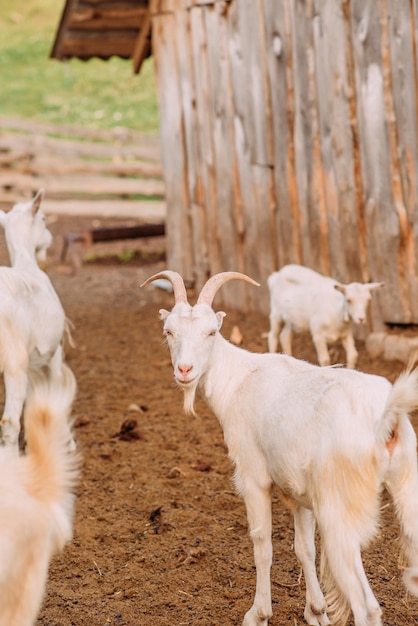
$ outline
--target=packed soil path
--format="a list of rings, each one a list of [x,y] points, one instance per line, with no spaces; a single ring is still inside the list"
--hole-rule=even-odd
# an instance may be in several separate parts
[[[237,626],[252,603],[255,585],[255,571],[244,506],[233,487],[231,466],[217,420],[201,401],[197,401],[198,417],[184,416],[181,391],[174,384],[167,349],[162,340],[158,309],[172,307],[172,295],[151,286],[140,290],[139,284],[152,273],[164,268],[163,240],[124,242],[124,251],[117,242],[79,252],[90,259],[75,272],[69,261],[60,262],[63,233],[80,231],[94,225],[88,220],[58,218],[49,224],[54,236],[48,271],[73,324],[76,347],[67,351],[67,360],[78,380],[78,393],[74,408],[77,421],[76,438],[85,461],[78,491],[73,541],[53,561],[38,626]],[[407,594],[401,582],[402,570],[399,560],[398,526],[390,504],[384,494],[381,532],[364,554],[365,566],[373,589],[384,611],[384,623],[391,626],[410,626],[418,623],[418,600]],[[304,583],[293,549],[293,524],[291,515],[274,494],[273,511],[274,560],[272,570],[273,617],[270,626],[303,625]],[[261,352],[266,350],[267,316],[229,311],[221,333],[227,338],[236,324],[243,334],[243,348]],[[360,343],[359,369],[394,379],[403,368],[402,363],[371,361]],[[295,343],[295,356],[315,362],[315,354],[309,337],[300,337]],[[141,248],[141,255],[124,264],[117,261],[132,256],[126,246]],[[333,361],[343,360],[343,351],[333,350]]]

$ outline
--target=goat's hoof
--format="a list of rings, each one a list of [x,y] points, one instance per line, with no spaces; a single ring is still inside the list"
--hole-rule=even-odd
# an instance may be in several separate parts
[[[0,438],[0,445],[3,447],[17,447],[18,445],[18,440],[13,436],[12,436],[5,435]]]
[[[245,614],[242,626],[268,626],[268,619],[272,616],[272,612],[270,610],[268,613],[257,609],[254,606]]]
[[[304,618],[309,626],[329,626],[331,623],[328,617],[326,612],[315,612],[311,609],[306,608],[304,614]]]

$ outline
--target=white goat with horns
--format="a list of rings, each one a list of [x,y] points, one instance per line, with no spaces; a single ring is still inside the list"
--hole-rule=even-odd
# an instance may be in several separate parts
[[[360,551],[377,533],[381,491],[385,486],[392,496],[400,523],[407,566],[404,573],[405,584],[414,595],[418,595],[418,489],[416,437],[407,413],[418,406],[418,369],[410,369],[399,377],[393,386],[384,378],[341,368],[319,367],[282,354],[252,353],[230,344],[219,332],[225,312],[215,313],[211,306],[216,292],[227,280],[238,279],[257,284],[247,276],[233,272],[218,273],[206,282],[194,306],[189,305],[183,280],[177,272],[165,271],[149,278],[144,285],[158,278],[167,278],[174,285],[175,305],[171,311],[160,310],[177,384],[184,390],[184,405],[186,413],[193,413],[195,394],[198,388],[221,423],[230,457],[235,465],[235,485],[245,501],[257,573],[256,591],[253,605],[244,617],[244,626],[266,626],[272,614],[270,579],[272,556],[271,490],[275,484],[284,502],[293,510],[295,529],[295,551],[303,569],[306,585],[305,621],[312,626],[325,626],[331,623],[326,612],[340,626],[346,622],[351,608],[356,626],[381,626],[381,610],[367,580]],[[316,523],[320,532],[323,570],[326,578],[326,601],[316,575],[314,537]]]
[[[29,369],[38,369],[48,366],[52,376],[61,377],[63,335],[67,327],[64,310],[48,276],[38,265],[38,261],[43,262],[53,237],[47,228],[41,206],[44,191],[42,188],[31,201],[15,204],[9,212],[0,211],[0,225],[4,230],[12,267],[0,266],[0,371],[4,374],[5,394],[5,404],[1,423],[2,443],[17,446],[20,429],[20,419],[27,391]]]

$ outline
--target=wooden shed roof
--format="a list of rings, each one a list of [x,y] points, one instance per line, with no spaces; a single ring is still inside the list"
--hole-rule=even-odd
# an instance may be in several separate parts
[[[118,56],[124,58],[132,58],[135,73],[139,72],[142,63],[151,53],[151,23],[148,0],[66,0],[50,57],[63,61],[72,58],[87,60],[93,57],[108,59],[113,56]]]

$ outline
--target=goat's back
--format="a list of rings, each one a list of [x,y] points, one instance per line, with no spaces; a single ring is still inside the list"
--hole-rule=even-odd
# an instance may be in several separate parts
[[[64,332],[65,320],[65,314],[61,303],[47,275],[43,271],[37,269],[34,274],[21,272],[14,268],[0,267],[0,289],[2,296],[0,302],[0,369],[4,370],[5,365],[10,357],[10,351],[22,350],[30,356],[35,351],[40,355],[48,354],[49,359],[60,343]]]

